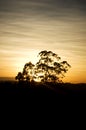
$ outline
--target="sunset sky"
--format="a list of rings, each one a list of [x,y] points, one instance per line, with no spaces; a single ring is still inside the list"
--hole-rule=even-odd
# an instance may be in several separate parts
[[[0,0],[0,77],[15,77],[19,71],[22,71],[24,64],[30,61],[34,64],[37,60],[37,56],[40,51],[45,50],[49,50],[54,52],[60,56],[62,60],[66,60],[72,66],[71,68],[65,76],[64,80],[62,81],[67,82],[78,83],[82,82],[86,83],[86,0]]]

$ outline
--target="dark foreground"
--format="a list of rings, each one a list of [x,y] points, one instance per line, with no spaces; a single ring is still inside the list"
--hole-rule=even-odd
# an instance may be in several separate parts
[[[63,83],[59,84],[53,83],[46,83],[46,84],[31,82],[33,83],[23,82],[19,82],[21,83],[14,81],[1,81],[0,84],[0,97],[1,95],[3,96],[7,96],[5,95],[10,96],[8,95],[13,96],[20,96],[35,97],[45,97],[43,98],[48,97],[56,97],[60,96],[67,97],[65,96],[72,97],[76,97],[80,96],[81,97],[85,97],[86,95],[86,84],[77,84]]]
[[[64,127],[63,123],[66,122],[65,124],[68,126],[68,122],[69,120],[69,123],[71,118],[71,121],[73,116],[73,120],[71,123],[70,127],[73,126],[73,122],[75,119],[75,125],[76,123],[77,117],[80,121],[80,119],[82,120],[84,118],[78,118],[81,115],[79,114],[84,115],[86,111],[86,84],[59,84],[47,83],[46,85],[32,82],[34,83],[30,83],[22,82],[21,83],[15,82],[7,81],[3,82],[0,82],[0,110],[2,107],[1,113],[6,115],[8,114],[6,122],[8,120],[9,114],[10,112],[13,118],[15,117],[15,120],[19,120],[17,121],[21,123],[21,119],[23,123],[26,118],[27,122],[29,118],[32,122],[33,123],[34,119],[36,122],[38,118],[42,124],[43,122],[42,126],[44,125],[44,121],[51,121],[51,123],[49,122],[49,127],[52,123],[52,121],[56,121],[56,126],[58,127],[59,124],[57,120],[59,120],[61,125],[60,124],[60,128],[62,126]],[[18,114],[19,116],[21,118],[18,118]],[[24,119],[23,116],[26,116]],[[15,125],[14,123],[13,128]],[[4,112],[2,113],[3,110]],[[39,121],[38,124],[39,126]],[[53,115],[53,119],[52,117]]]
[[[82,107],[83,108],[85,108],[86,104],[86,84],[72,84],[68,83],[62,84],[48,83],[44,84],[38,83],[31,82],[33,83],[21,82],[19,83],[15,81],[4,81],[0,82],[0,103],[5,105],[6,109],[9,105],[9,104],[14,107],[18,108],[19,105],[21,110],[24,106],[25,109],[29,108],[30,109],[34,109],[34,108],[38,110],[42,108],[47,109],[53,110],[53,113],[56,108],[56,110],[58,109],[64,111],[64,112],[73,108],[75,112],[75,107],[76,109],[76,110]],[[2,104],[1,106],[3,106]],[[81,109],[80,110],[81,112]]]

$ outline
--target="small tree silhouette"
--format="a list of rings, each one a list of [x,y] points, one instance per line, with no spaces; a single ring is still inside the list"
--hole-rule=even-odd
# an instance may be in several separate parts
[[[33,75],[34,71],[33,67],[34,69],[34,64],[33,64],[30,62],[29,62],[25,64],[23,70],[23,72],[18,72],[17,76],[15,78],[16,80],[21,81],[28,81],[29,82],[33,80]]]
[[[22,74],[20,71],[16,77],[17,80],[22,81],[20,80],[25,81],[30,81],[28,82],[35,80],[39,80],[41,82],[45,82],[43,83],[48,82],[62,82],[62,77],[63,79],[64,75],[68,70],[71,66],[67,63],[67,61],[58,62],[62,59],[59,56],[51,51],[49,51],[43,50],[45,51],[42,51],[38,54],[39,58],[39,60],[35,65],[30,62],[26,63],[24,66]]]
[[[24,79],[23,74],[20,72],[18,72],[17,76],[15,78],[16,80],[23,81]]]
[[[23,72],[24,80],[31,81],[33,80],[34,73],[34,69],[33,69],[35,65],[30,62],[29,62],[24,65]]]

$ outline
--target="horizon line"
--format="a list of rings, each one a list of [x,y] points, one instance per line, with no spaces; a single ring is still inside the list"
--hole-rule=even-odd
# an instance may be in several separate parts
[[[0,81],[16,81],[15,78],[16,77],[0,77]],[[86,82],[63,82],[63,83],[76,84],[86,84]]]

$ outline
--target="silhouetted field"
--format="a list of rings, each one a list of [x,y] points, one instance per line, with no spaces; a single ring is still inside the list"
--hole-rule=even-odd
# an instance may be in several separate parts
[[[2,105],[2,107],[4,103],[6,108],[10,105],[13,107],[16,107],[17,110],[18,106],[21,110],[23,106],[25,110],[26,109],[36,109],[38,110],[43,108],[43,109],[48,111],[48,109],[50,110],[57,111],[58,108],[59,111],[63,111],[65,114],[65,110],[71,110],[69,109],[73,108],[75,112],[75,109],[79,109],[80,107],[85,108],[86,96],[86,84],[77,84],[63,83],[59,84],[51,83],[46,83],[46,84],[31,82],[33,83],[23,82],[19,82],[21,83],[14,81],[1,81],[0,84],[0,102]]]
[[[73,97],[82,96],[80,97],[86,96],[86,84],[83,83],[79,84],[63,83],[47,83],[45,84],[33,82],[29,83],[30,82],[24,82],[8,81],[1,81],[0,84],[0,95],[4,95],[19,96],[19,95],[22,96],[26,96],[30,97],[29,96],[33,97],[33,96],[37,97],[35,96],[44,97],[53,97],[64,96],[62,97],[69,96],[69,97],[72,96],[72,97],[75,96]]]

